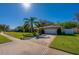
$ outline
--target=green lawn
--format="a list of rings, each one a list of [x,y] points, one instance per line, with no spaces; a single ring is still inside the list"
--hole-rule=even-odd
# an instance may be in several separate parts
[[[24,36],[27,37],[32,37],[34,35],[32,33],[28,33],[16,32],[5,32],[5,34],[7,34],[20,39],[24,37]]]
[[[0,36],[0,44],[10,42],[12,41],[7,38],[1,35]]]
[[[77,34],[73,36],[65,35],[58,35],[52,43],[51,41],[50,47],[53,48],[61,50],[75,54],[79,54],[79,34]]]

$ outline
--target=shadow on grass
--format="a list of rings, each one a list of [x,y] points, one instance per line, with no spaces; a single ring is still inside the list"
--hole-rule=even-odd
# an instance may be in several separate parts
[[[60,49],[53,47],[49,46],[49,48],[53,49],[51,48],[58,50],[68,53],[75,55],[79,55],[79,54],[78,54],[71,52]]]
[[[61,35],[57,35],[60,36],[77,36],[74,34],[59,34]]]

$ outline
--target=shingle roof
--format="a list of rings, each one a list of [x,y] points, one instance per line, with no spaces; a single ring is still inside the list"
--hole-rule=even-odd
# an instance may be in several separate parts
[[[50,25],[52,26],[48,26],[42,27],[46,29],[51,28],[61,28],[63,26],[58,26]]]

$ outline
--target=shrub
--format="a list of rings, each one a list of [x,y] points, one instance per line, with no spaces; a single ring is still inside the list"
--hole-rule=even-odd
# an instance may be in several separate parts
[[[58,36],[59,35],[63,33],[61,33],[61,29],[60,27],[57,31]]]

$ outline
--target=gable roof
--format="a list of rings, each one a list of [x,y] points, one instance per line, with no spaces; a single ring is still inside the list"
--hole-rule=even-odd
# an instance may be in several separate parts
[[[49,26],[45,26],[42,28],[47,29],[55,28],[54,29],[62,28],[62,26],[58,26],[53,25]]]

